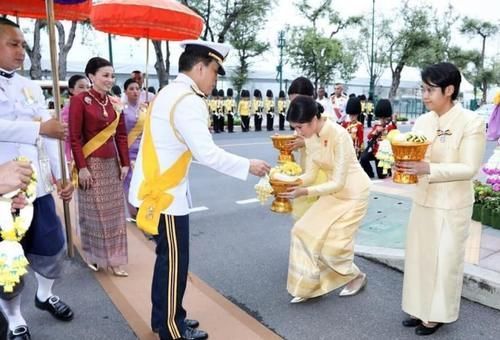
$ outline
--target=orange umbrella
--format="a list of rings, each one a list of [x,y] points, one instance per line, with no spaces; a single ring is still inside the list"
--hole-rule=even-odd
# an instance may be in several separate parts
[[[107,33],[137,38],[147,38],[146,53],[146,71],[145,84],[148,89],[148,75],[147,71],[149,62],[149,40],[165,40],[172,41],[198,38],[202,31],[203,27],[203,19],[190,9],[176,1],[172,0],[104,0],[93,6],[91,13],[91,22],[94,28]]]
[[[138,38],[147,38],[155,40],[174,40],[195,39],[199,37],[203,28],[203,19],[190,9],[176,1],[170,0],[104,0],[94,5],[91,12],[91,23],[96,29],[107,33]]]
[[[0,13],[2,14],[35,19],[46,19],[47,17],[46,4],[44,0],[12,0],[8,1],[0,1]],[[92,5],[92,0],[80,0],[80,3],[76,4],[59,4],[55,0],[54,9],[56,20],[72,20],[83,21],[89,18]]]

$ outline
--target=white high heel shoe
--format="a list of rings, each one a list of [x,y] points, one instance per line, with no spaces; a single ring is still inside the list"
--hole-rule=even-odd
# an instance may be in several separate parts
[[[308,298],[299,297],[295,297],[293,298],[292,298],[290,302],[291,304],[295,304],[304,302],[308,300]]]

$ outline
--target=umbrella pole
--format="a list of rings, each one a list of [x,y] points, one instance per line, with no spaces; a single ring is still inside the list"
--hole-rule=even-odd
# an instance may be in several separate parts
[[[57,119],[60,119],[60,106],[61,100],[59,86],[59,72],[57,58],[57,53],[55,37],[55,28],[54,5],[53,0],[46,0],[47,20],[47,25],[49,36],[50,49],[52,73],[53,89],[55,114]],[[69,202],[63,201],[64,216],[67,241],[67,253],[71,259],[74,255],[74,250],[72,232],[70,215]],[[68,182],[66,169],[64,149],[64,141],[59,141],[59,154],[63,186],[66,186]]]
[[[145,78],[145,82],[146,98],[146,102],[149,102],[149,98],[148,83],[148,73],[149,55],[149,46],[150,44],[149,37],[147,38],[146,55],[146,61]]]

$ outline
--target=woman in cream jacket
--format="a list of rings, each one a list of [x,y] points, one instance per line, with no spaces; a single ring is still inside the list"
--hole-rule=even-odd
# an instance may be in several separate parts
[[[402,322],[405,327],[416,327],[415,331],[416,335],[428,335],[433,333],[444,323],[450,323],[458,319],[463,276],[465,246],[472,213],[472,206],[474,201],[472,180],[481,164],[485,148],[485,127],[483,121],[474,113],[464,109],[454,102],[459,92],[461,77],[459,70],[451,63],[439,63],[422,70],[423,92],[423,99],[426,106],[431,111],[419,117],[415,123],[413,130],[424,134],[431,143],[429,147],[424,161],[416,162],[398,162],[395,167],[400,171],[419,175],[407,232],[402,308],[410,317]]]

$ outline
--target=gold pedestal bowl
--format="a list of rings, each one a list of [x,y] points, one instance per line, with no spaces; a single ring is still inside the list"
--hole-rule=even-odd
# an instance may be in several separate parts
[[[271,178],[269,181],[270,184],[273,189],[273,194],[275,197],[274,201],[273,201],[270,209],[275,212],[280,213],[292,213],[292,204],[289,199],[285,198],[278,197],[279,194],[287,191],[288,188],[299,185],[301,184],[301,180],[297,179],[291,182],[287,182],[274,179]]]
[[[418,143],[410,142],[402,142],[392,141],[391,146],[393,153],[394,159],[397,163],[397,161],[420,161],[424,159],[427,149],[431,142]],[[405,172],[395,171],[393,175],[393,182],[401,184],[414,184],[418,182],[418,178],[417,175],[404,173]]]
[[[297,137],[294,135],[272,135],[271,138],[273,142],[273,146],[280,151],[280,156],[279,154],[278,160],[279,162],[294,161],[294,157],[292,153],[292,151],[288,146],[287,144],[295,139]]]

